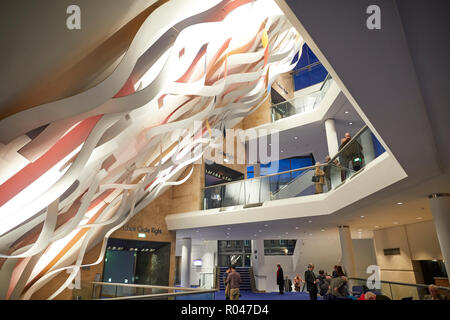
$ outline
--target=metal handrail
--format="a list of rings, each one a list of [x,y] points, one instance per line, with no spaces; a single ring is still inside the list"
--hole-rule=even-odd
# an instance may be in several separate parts
[[[333,157],[328,163],[332,163],[335,160],[347,149],[348,149],[351,144],[365,131],[368,127],[369,126],[365,125],[353,136],[355,137],[351,138],[349,142],[334,156]]]
[[[290,170],[267,175],[250,178],[232,181],[230,182],[226,182],[214,185],[203,187],[203,189],[207,189],[222,186],[240,182],[247,181],[255,179],[260,179],[279,175],[286,174],[299,171],[306,171],[311,169],[315,169],[316,165],[311,165],[313,166],[309,166]],[[319,166],[322,167],[332,166],[341,169],[341,170],[352,171],[351,169],[344,167],[342,167],[338,166],[332,162],[335,158],[335,157],[327,163],[320,163]],[[352,139],[347,145],[353,140],[354,139]],[[345,148],[341,150],[341,151],[345,149]],[[297,179],[298,177],[294,178]]]
[[[202,289],[196,288],[180,287],[162,286],[156,285],[136,284],[117,283],[107,282],[90,282],[93,284],[105,285],[116,286],[129,287],[146,288],[165,289],[184,290],[197,291]]]
[[[205,189],[221,186],[239,182],[252,180],[254,179],[258,179],[270,177],[274,176],[279,175],[290,173],[292,172],[303,171],[315,168],[317,166],[313,165],[307,167],[299,168],[281,172],[276,173],[267,175],[250,178],[244,179],[228,182],[223,183],[205,187],[202,188]],[[319,166],[324,167],[330,165],[327,163],[322,163],[324,164],[319,164]]]
[[[203,290],[200,292],[184,292],[166,293],[143,295],[130,296],[99,299],[96,300],[121,300],[140,299],[151,298],[166,297],[181,296],[186,295],[190,295],[208,293],[214,293],[218,291],[216,290]]]
[[[184,290],[184,292],[161,293],[142,295],[127,296],[121,297],[117,297],[105,299],[100,300],[121,300],[136,299],[140,299],[158,297],[168,297],[180,295],[187,295],[209,293],[214,293],[219,290],[213,289],[190,288],[184,287],[158,286],[159,285],[132,284],[117,283],[103,282],[91,282],[91,284],[113,286],[117,286],[139,288],[163,289],[170,290]]]
[[[429,286],[430,285],[420,284],[415,284],[399,282],[390,281],[380,280],[380,283],[392,284],[397,285],[401,285],[414,287],[423,288],[428,288]],[[445,290],[450,291],[450,287],[435,286],[439,290]],[[367,281],[367,279],[361,278],[348,277],[349,280],[354,280]]]
[[[313,166],[309,166],[290,170],[267,175],[250,178],[232,181],[230,182],[226,182],[209,186],[203,187],[203,189],[207,189],[222,186],[240,182],[247,181],[255,179],[260,179],[279,175],[286,174],[299,171],[306,171],[311,169],[315,169],[316,165],[311,165]],[[337,165],[333,163],[333,161],[338,154],[339,156],[339,152],[335,157],[327,163],[320,163],[319,166],[322,167],[332,166],[341,169],[341,170],[352,171],[351,169],[344,167],[337,166]],[[353,139],[347,144],[348,145]],[[345,149],[345,148],[341,150],[341,151]],[[297,179],[298,177],[294,178]]]
[[[312,169],[308,169],[306,170],[290,181],[277,190],[273,195],[279,194],[278,193],[286,188],[292,183],[298,179],[299,179],[304,176],[304,174],[308,171]],[[327,166],[328,166],[328,164],[324,165]]]
[[[331,79],[332,79],[332,77],[330,73],[329,72],[322,83],[321,87],[320,87],[319,91],[322,91],[323,88],[327,82],[328,81]]]
[[[328,73],[321,85],[321,87],[317,90],[310,93],[307,95],[311,94],[316,93],[320,91],[324,88],[325,85],[328,80],[332,79],[331,74]],[[294,98],[287,100],[271,105],[272,108],[276,108],[279,105],[292,102],[293,101],[300,98],[304,98],[302,97],[298,97]]]

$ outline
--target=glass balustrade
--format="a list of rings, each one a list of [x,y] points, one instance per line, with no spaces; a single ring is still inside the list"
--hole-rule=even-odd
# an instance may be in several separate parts
[[[327,192],[338,187],[353,177],[377,157],[385,151],[375,137],[367,127],[363,127],[351,140],[344,145],[338,153],[328,163],[320,164],[319,169],[324,172],[316,172],[316,166],[306,167],[274,174],[210,186],[204,188],[204,196],[203,209],[209,209],[258,204],[268,201],[313,195]],[[324,175],[315,183],[317,173]]]
[[[366,125],[347,143],[342,146],[341,147],[337,155],[332,158],[328,163],[332,165],[328,168],[327,176],[333,188],[337,187],[353,176],[361,171],[368,164],[385,151],[379,142]]]
[[[79,288],[75,287],[72,291],[74,301],[75,300],[94,300],[98,299],[105,300],[182,300],[214,300],[216,290],[212,289],[196,288],[187,288],[163,286],[116,283],[94,282],[81,282]]]
[[[352,295],[357,299],[363,292],[370,291],[377,295],[377,299],[404,300],[429,300],[431,297],[428,289],[428,285],[406,283],[387,281],[380,281],[378,288],[370,289],[366,279],[358,278],[354,278],[350,277],[349,281],[352,287]],[[450,288],[446,287],[437,287],[439,295],[444,298],[450,299]]]
[[[272,105],[271,109],[272,115],[272,122],[297,114],[309,112],[315,110],[320,103],[321,103],[330,87],[333,81],[333,80],[329,74],[322,84],[319,90],[306,95],[276,104]]]

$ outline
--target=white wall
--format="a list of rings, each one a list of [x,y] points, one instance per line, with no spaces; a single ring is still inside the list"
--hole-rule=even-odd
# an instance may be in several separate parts
[[[381,269],[381,280],[416,283],[416,280],[412,260],[425,260],[442,259],[442,256],[433,222],[434,221],[427,221],[378,230],[374,231],[374,239],[377,262]],[[384,256],[384,250],[388,248],[400,248],[400,255]]]
[[[355,260],[356,270],[356,277],[363,278],[367,278],[368,274],[366,272],[368,266],[373,265],[377,265],[376,255],[374,245],[373,239],[352,239]]]
[[[328,237],[305,239],[301,240],[298,244],[301,245],[299,254],[297,258],[295,273],[298,273],[304,280],[304,274],[307,269],[307,265],[311,263],[315,265],[314,272],[318,274],[319,270],[323,270],[326,272],[331,273],[335,264],[341,264],[341,248],[338,234],[336,231],[336,235]]]
[[[257,289],[269,292],[277,292],[278,288],[276,281],[276,265],[280,264],[283,269],[284,277],[288,276],[291,281],[298,273],[303,279],[308,263],[314,263],[316,272],[321,269],[331,272],[334,265],[339,263],[341,253],[338,235],[332,239],[329,237],[310,239],[297,239],[296,247],[292,256],[264,256],[264,263],[259,263],[255,277],[257,276]]]
[[[213,277],[215,265],[217,264],[216,260],[217,254],[217,241],[204,241],[192,240],[192,246],[191,257],[192,261],[200,259],[203,261],[202,267],[197,267],[193,266],[191,261],[191,285],[199,285],[199,281],[201,278],[201,286],[205,288],[212,288],[214,285],[214,281]],[[179,242],[177,240],[176,252],[176,256],[181,256],[181,251]]]
[[[432,220],[411,224],[406,225],[406,227],[408,238],[408,242],[410,247],[412,260],[434,260],[432,259],[442,260],[443,259],[434,223]]]
[[[304,274],[307,269],[307,265],[312,262],[315,266],[315,272],[317,273],[322,269],[330,274],[333,270],[334,265],[341,264],[341,248],[338,234],[336,231],[336,235],[321,238],[303,239],[297,239],[296,247],[292,256],[264,256],[264,263],[260,262],[255,270],[255,276],[257,279],[257,289],[269,292],[275,292],[279,290],[276,284],[276,265],[279,263],[282,267],[284,272],[284,276],[288,276],[292,280],[298,273],[304,280]],[[376,257],[372,239],[353,239],[354,252],[357,271],[357,276],[366,276],[366,272],[367,266],[376,264]]]
[[[297,273],[303,278],[309,262],[315,264],[315,273],[322,269],[331,274],[334,265],[341,264],[341,248],[337,231],[335,235],[319,238],[297,239],[296,247],[292,256],[264,256],[264,239],[252,240],[252,264],[254,271],[257,289],[262,291],[273,292],[279,291],[276,282],[276,266],[278,263],[282,266],[285,276],[292,280]],[[213,274],[217,261],[217,240],[205,241],[192,240],[191,260],[201,259],[203,263],[202,267],[191,267],[191,285],[199,285],[199,279],[202,279],[202,286],[208,288],[212,288],[214,284]],[[353,239],[353,245],[358,276],[365,276],[365,271],[368,265],[376,264],[375,253],[372,239]],[[177,256],[181,255],[180,245],[177,241],[176,252]]]

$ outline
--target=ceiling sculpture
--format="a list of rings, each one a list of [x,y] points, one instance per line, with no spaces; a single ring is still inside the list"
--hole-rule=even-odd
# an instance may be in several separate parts
[[[67,272],[67,281],[48,298],[52,299],[73,282],[80,270],[85,252],[103,240],[101,253],[92,265],[100,263],[103,258],[108,237],[160,194],[165,188],[182,183],[189,178],[189,174],[179,180],[181,173],[201,157],[206,147],[213,148],[218,145],[209,133],[211,128],[222,129],[233,125],[254,111],[267,99],[271,84],[279,74],[289,71],[295,64],[294,57],[304,42],[271,0],[201,1],[173,0],[162,4],[150,13],[139,29],[117,67],[102,82],[76,95],[23,110],[0,120],[0,254],[0,297],[4,299],[30,299],[32,295],[60,272]],[[167,36],[177,30],[176,38]]]

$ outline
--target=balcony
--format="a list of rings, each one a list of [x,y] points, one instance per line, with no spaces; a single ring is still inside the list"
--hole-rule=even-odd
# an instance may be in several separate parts
[[[320,104],[323,100],[326,94],[330,88],[333,82],[330,74],[328,74],[319,89],[303,96],[298,97],[293,99],[276,104],[272,105],[271,110],[271,116],[272,122],[295,115],[310,112],[316,110]]]
[[[311,166],[248,179],[204,187],[203,210],[219,208],[224,211],[228,207],[240,206],[245,207],[261,206],[264,202],[325,193],[338,188],[356,175],[363,171],[368,164],[386,151],[380,144],[366,125],[327,163],[316,166]]]

